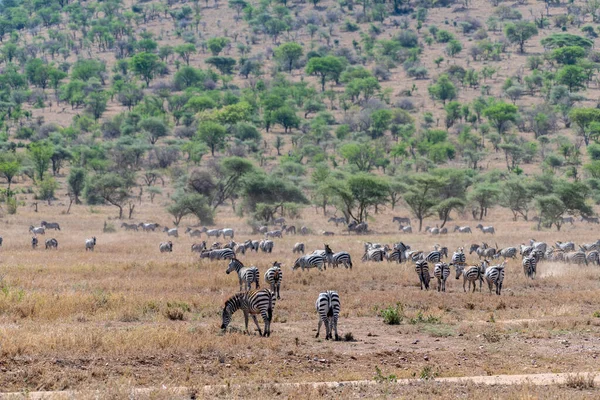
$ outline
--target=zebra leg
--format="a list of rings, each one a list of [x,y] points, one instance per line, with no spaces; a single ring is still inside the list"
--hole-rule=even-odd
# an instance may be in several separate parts
[[[277,300],[280,300],[280,286],[279,283],[276,287]]]
[[[256,315],[252,314],[252,318],[257,327],[260,336],[263,336],[263,334],[257,319]],[[265,334],[266,332],[266,321],[265,323]]]
[[[244,311],[246,310],[242,311],[244,312],[245,326],[245,330],[247,334],[249,334],[248,327],[248,319],[249,315],[248,311]]]
[[[320,333],[321,326],[323,323],[323,321],[320,316],[319,319],[317,332],[315,338],[318,338]]]
[[[463,279],[463,289],[465,293],[467,292],[466,287],[466,283],[467,281],[465,276]],[[469,291],[470,289],[470,283],[469,285]]]
[[[439,278],[437,278],[438,285],[437,288],[438,292],[442,291],[441,290],[441,279]]]
[[[333,319],[333,328],[335,332],[335,340],[338,341],[340,340],[338,333],[337,326],[338,317],[336,316],[334,316]]]

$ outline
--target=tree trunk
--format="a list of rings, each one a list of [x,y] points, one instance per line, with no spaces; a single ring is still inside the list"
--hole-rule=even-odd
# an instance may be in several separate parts
[[[419,233],[420,231],[421,233],[422,227],[423,218],[421,217],[417,218],[419,219]]]
[[[119,209],[119,219],[122,219],[123,217],[123,210],[122,206],[118,205],[117,206]]]

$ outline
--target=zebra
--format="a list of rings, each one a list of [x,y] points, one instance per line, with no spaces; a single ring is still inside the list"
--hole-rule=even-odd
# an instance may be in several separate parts
[[[35,235],[42,234],[40,235],[45,235],[45,228],[43,227],[34,227],[33,225],[29,227],[29,232],[30,232]]]
[[[191,251],[200,253],[205,250],[206,250],[207,246],[206,241],[202,241],[201,243],[194,243],[191,247]]]
[[[153,232],[157,229],[155,228],[159,228],[161,226],[157,223],[141,223],[137,225],[143,229],[143,231],[148,232],[152,231]]]
[[[500,296],[501,292],[502,286],[505,273],[505,266],[506,260],[502,264],[493,266],[487,268],[484,274],[484,277],[488,285],[491,294],[493,284],[495,287],[495,293]]]
[[[425,260],[428,262],[433,263],[438,263],[441,261],[442,257],[442,252],[435,250],[427,254],[427,256],[425,256]]]
[[[85,248],[86,252],[89,251],[94,251],[94,248],[96,244],[96,238],[95,236],[91,238],[86,240],[85,243]]]
[[[219,242],[215,242],[211,245],[211,249],[213,250],[217,250],[222,248],[222,244]]]
[[[319,319],[317,333],[315,337],[318,338],[320,333],[321,325],[324,324],[326,331],[326,340],[333,339],[333,332],[335,332],[335,340],[338,341],[339,337],[337,328],[337,324],[340,310],[340,299],[338,293],[334,291],[329,290],[319,294],[315,304],[317,313],[319,314]]]
[[[325,267],[325,260],[323,256],[319,254],[310,254],[299,257],[295,261],[292,269],[295,270],[300,267],[304,272],[304,269],[316,268],[321,272]]]
[[[440,263],[436,263],[434,269],[434,275],[437,279],[438,285],[437,289],[439,293],[441,289],[444,293],[446,290],[446,281],[450,273],[450,269],[447,263],[442,262]]]
[[[272,267],[267,270],[264,276],[266,283],[270,284],[271,288],[271,292],[277,295],[276,296],[277,300],[280,300],[280,288],[283,278],[283,273],[281,268],[281,264],[275,261]]]
[[[347,222],[346,218],[344,217],[330,217],[327,222],[334,222],[336,226],[337,227],[339,223],[344,224],[348,223]]]
[[[470,254],[472,254],[474,252],[476,253],[480,260],[483,256],[483,251],[486,249],[482,246],[477,245],[479,244],[473,244],[470,246],[469,253]]]
[[[493,226],[483,226],[482,224],[478,224],[476,227],[476,229],[480,229],[481,230],[483,234],[489,233],[493,235],[495,234],[495,230]]]
[[[463,251],[463,248],[459,248],[456,252],[453,253],[451,260],[451,264],[456,265],[461,265],[465,266],[466,264],[466,257]]]
[[[357,221],[353,221],[347,225],[347,226],[348,231],[354,232],[357,234],[366,233],[368,230],[368,224],[364,222],[362,222],[358,223]]]
[[[305,252],[305,247],[304,243],[299,242],[295,244],[293,248],[293,253],[300,253],[304,254]]]
[[[562,218],[562,222],[563,224],[568,223],[570,223],[572,226],[574,223],[574,219],[571,215],[571,217],[564,217]]]
[[[529,278],[534,279],[536,274],[537,261],[535,257],[531,256],[527,256],[522,259],[522,264],[524,271],[525,276]]]
[[[453,232],[466,233],[472,233],[472,231],[470,227],[468,226],[455,226]]]
[[[309,230],[306,226],[302,226],[300,229],[301,236],[302,235],[307,235],[309,234]]]
[[[442,227],[444,228],[441,228],[439,233],[443,235],[449,234],[448,233],[448,229],[446,227]]]
[[[252,283],[256,283],[256,289],[260,288],[259,287],[259,272],[258,268],[254,266],[248,267],[244,267],[243,263],[234,258],[230,260],[226,273],[229,274],[234,271],[236,271],[239,279],[240,291],[242,291],[243,282],[247,283],[246,284],[246,290],[252,290]]]
[[[276,225],[280,225],[280,226],[284,225],[286,221],[285,218],[281,217],[273,220],[273,224]]]
[[[401,224],[399,224],[399,230],[403,232],[404,233],[408,234],[412,234],[412,228],[409,224],[409,226],[404,226]]]
[[[591,223],[600,224],[600,219],[597,217],[593,217],[581,216],[580,221],[581,222],[586,221],[584,222]]]
[[[530,246],[534,248],[532,249],[539,250],[543,253],[545,253],[547,248],[547,244],[544,242],[536,242],[535,239],[530,239]]]
[[[296,233],[296,227],[292,225],[292,226],[286,228],[285,231],[286,234],[291,234],[295,235]]]
[[[208,250],[202,251],[201,255],[200,253],[200,258],[209,258],[211,261],[216,260],[232,259],[235,258],[235,253],[230,249],[217,249],[215,250]]]
[[[505,260],[509,258],[516,258],[517,250],[515,247],[509,247],[502,249],[498,250],[494,256],[492,257],[496,258],[503,257]]]
[[[520,247],[520,252],[519,250],[520,255],[524,257],[529,255],[534,249],[533,246],[530,246],[521,244]]]
[[[575,251],[575,245],[573,242],[569,242],[563,243],[559,241],[558,241],[554,244],[561,250],[565,252],[574,251]]]
[[[600,265],[600,253],[596,250],[589,252],[586,256],[588,263],[599,265]]]
[[[217,239],[220,237],[221,233],[221,231],[216,229],[212,229],[210,230],[206,227],[205,226],[199,231],[206,233],[207,236],[210,237],[216,237]]]
[[[225,228],[220,230],[220,234],[224,237],[222,238],[229,237],[232,239],[234,238],[234,230],[230,228]]]
[[[419,277],[421,290],[423,290],[423,286],[427,291],[429,288],[429,283],[430,279],[428,263],[426,260],[420,260],[415,263],[415,271],[418,275]]]
[[[186,231],[185,232],[187,235],[188,233],[190,237],[201,237],[203,231],[196,229],[192,229],[191,227],[187,227]]]
[[[586,264],[587,266],[587,260],[585,252],[582,251],[579,251],[575,252],[565,253],[565,262],[573,264]]]
[[[259,247],[263,252],[270,253],[271,253],[274,245],[274,242],[270,240],[263,240],[259,243]]]
[[[328,231],[324,231],[321,233],[325,236],[334,236],[335,234],[334,232]]]
[[[584,244],[580,246],[581,249],[585,251],[600,250],[600,240],[597,240],[596,242],[588,244]]]
[[[273,293],[267,289],[256,289],[251,291],[237,293],[230,297],[225,303],[222,315],[222,322],[221,329],[224,333],[227,327],[231,321],[233,313],[238,310],[242,310],[244,314],[246,333],[248,333],[248,316],[251,315],[258,329],[260,337],[263,333],[258,323],[256,315],[261,314],[264,322],[264,336],[269,337],[270,335],[270,325],[272,318],[273,310],[275,306],[275,301]]]
[[[168,227],[164,227],[163,232],[166,232],[168,236],[172,236],[177,238],[179,237],[178,233],[178,229],[176,228],[169,229]]]
[[[365,252],[362,258],[362,261],[367,261],[380,262],[384,260],[382,259],[387,258],[387,256],[385,250],[381,248],[375,248],[369,250]]]
[[[267,232],[268,230],[268,226],[261,226],[258,228],[258,232],[260,233],[264,233],[263,234]]]
[[[51,229],[61,231],[59,223],[53,222],[41,221],[40,226],[43,227],[48,230]]]
[[[243,244],[247,251],[248,250],[258,252],[259,248],[259,241],[246,240]]]
[[[389,262],[394,261],[398,262],[396,263],[401,263],[407,260],[407,259],[404,252],[398,249],[394,249],[394,250],[387,254],[387,259]]]
[[[126,232],[127,231],[131,230],[138,231],[138,225],[134,224],[129,224],[124,222],[121,224],[121,228],[125,228]]]
[[[36,249],[38,245],[38,238],[34,236],[31,239],[31,243],[32,249]]]
[[[173,247],[173,243],[170,241],[166,242],[161,242],[159,245],[159,249],[161,253],[168,252],[172,252]]]
[[[352,269],[352,264],[351,257],[349,253],[344,251],[340,252],[334,253],[329,246],[325,244],[326,257],[329,263],[333,268],[337,268],[341,263],[347,270],[348,268]]]
[[[246,250],[246,246],[243,244],[236,244],[233,249],[236,254],[243,254],[245,255]]]
[[[484,260],[481,265],[477,265],[471,266],[467,268],[463,265],[455,265],[456,269],[456,280],[460,279],[461,275],[463,276],[463,289],[465,293],[467,292],[466,283],[469,282],[469,292],[471,287],[471,284],[473,284],[473,293],[476,289],[476,282],[479,281],[480,285],[480,292],[482,286],[483,276],[485,269],[486,261]]]
[[[432,235],[439,235],[440,233],[440,229],[437,227],[426,227],[426,232],[428,232]]]
[[[411,221],[409,217],[404,217],[394,216],[392,220],[392,222],[397,222],[401,225],[406,224],[411,225]]]
[[[551,248],[546,251],[545,255],[544,255],[547,260],[554,261],[564,261],[564,252],[559,249],[558,249]]]
[[[277,237],[278,238],[282,238],[282,231],[280,230],[273,230],[275,231],[270,231],[266,233],[265,232],[265,237],[269,238],[273,238]]]
[[[234,249],[237,245],[237,243],[233,240],[229,242],[224,245],[223,248],[225,248]]]
[[[58,249],[58,241],[54,238],[50,238],[52,239],[47,239],[45,242],[45,249],[49,249],[51,248]]]

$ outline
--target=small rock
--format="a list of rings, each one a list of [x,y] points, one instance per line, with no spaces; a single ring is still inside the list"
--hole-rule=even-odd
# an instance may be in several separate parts
[[[425,354],[424,359],[425,361],[429,361],[429,357],[426,355]]]
[[[413,343],[412,341],[412,344],[418,344],[419,342],[418,338],[417,341],[416,339]]]

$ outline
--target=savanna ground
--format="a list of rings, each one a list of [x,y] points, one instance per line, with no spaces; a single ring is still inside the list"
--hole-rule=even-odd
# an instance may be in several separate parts
[[[306,224],[314,231],[335,230],[336,237],[289,236],[276,240],[273,254],[246,254],[241,261],[258,266],[262,274],[275,259],[284,263],[282,298],[276,305],[271,338],[243,334],[243,314],[235,313],[230,333],[220,334],[220,314],[224,300],[239,289],[237,277],[225,274],[226,262],[201,260],[189,250],[193,240],[183,235],[175,241],[172,254],[158,252],[158,243],[167,239],[165,233],[124,232],[115,219],[116,233],[102,233],[104,222],[114,214],[114,208],[75,206],[67,216],[62,206],[42,206],[37,213],[23,208],[19,216],[6,216],[2,228],[0,314],[0,387],[2,392],[78,390],[97,389],[105,397],[126,397],[130,388],[219,385],[253,383],[253,389],[226,388],[197,392],[198,396],[261,398],[279,395],[290,398],[395,397],[425,398],[430,396],[528,398],[573,398],[599,395],[592,385],[564,385],[550,388],[522,384],[501,389],[473,384],[423,382],[406,385],[385,384],[360,387],[273,387],[273,383],[370,380],[392,378],[460,377],[511,374],[598,372],[600,349],[600,267],[541,263],[535,281],[525,279],[519,262],[510,260],[502,296],[490,295],[488,291],[464,294],[461,282],[450,276],[447,293],[420,290],[412,265],[360,262],[364,240],[391,243],[402,240],[416,249],[430,250],[435,242],[453,248],[483,241],[481,233],[435,237],[423,234],[400,236],[391,222],[391,210],[376,216],[371,228],[378,233],[364,236],[347,235],[308,208],[296,225]],[[565,238],[579,243],[596,241],[597,227],[581,223],[565,227],[561,233],[532,231],[531,222],[511,222],[507,215],[491,215],[488,222],[494,224],[499,233],[487,243],[500,246],[516,245],[532,237],[552,243]],[[355,261],[353,270],[291,271],[294,258],[290,250],[296,241],[304,241],[309,251],[323,247],[324,239],[335,251],[348,250]],[[338,329],[344,341],[334,342],[315,338],[317,319],[313,304],[320,290],[338,290],[343,305]],[[28,227],[43,218],[61,222],[62,231],[45,234],[59,240],[59,251],[31,250]],[[235,227],[237,241],[255,237],[239,219],[223,212],[216,216],[221,226]],[[404,317],[400,325],[384,325],[380,310],[401,303]],[[147,205],[138,220],[156,220],[160,206]],[[94,235],[99,239],[95,252],[84,252],[84,238]],[[136,397],[178,397],[161,391],[140,394]],[[455,221],[473,226],[475,221]],[[163,226],[171,221],[157,218]]]

